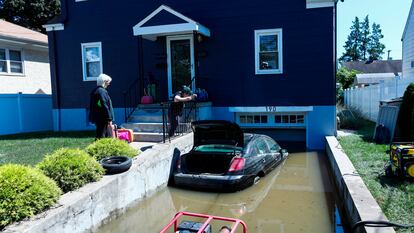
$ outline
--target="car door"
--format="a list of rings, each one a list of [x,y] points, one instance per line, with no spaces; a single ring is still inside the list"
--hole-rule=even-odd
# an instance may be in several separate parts
[[[265,173],[267,173],[270,168],[271,168],[273,160],[274,160],[267,144],[264,137],[260,137],[255,140],[257,140],[256,143],[258,151],[258,156],[260,159],[263,165]]]
[[[282,160],[282,156],[280,151],[281,149],[277,142],[270,138],[267,138],[265,139],[270,151],[270,155],[272,159],[272,166],[276,165],[277,164]]]

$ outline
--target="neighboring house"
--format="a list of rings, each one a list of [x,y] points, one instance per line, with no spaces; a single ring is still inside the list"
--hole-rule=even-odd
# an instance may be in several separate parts
[[[345,67],[349,70],[355,70],[359,72],[356,76],[354,80],[354,85],[360,87],[367,86],[380,83],[382,81],[389,81],[401,76],[402,68],[402,60],[375,60],[371,62],[359,61],[343,62],[340,66]]]
[[[391,73],[368,73],[366,74],[362,73],[358,73],[360,74],[356,74],[356,76],[354,80],[354,86],[361,87],[378,84],[381,82],[393,81],[397,78],[401,77],[401,73],[395,73],[397,74]]]
[[[89,103],[89,93],[95,86],[96,77],[102,72],[112,76],[113,81],[109,91],[115,108],[117,124],[123,123],[125,108],[123,93],[136,81],[142,85],[135,98],[142,97],[145,83],[152,82],[156,84],[160,101],[166,101],[184,84],[190,85],[193,89],[202,88],[207,90],[212,104],[210,118],[235,121],[245,128],[262,128],[288,131],[293,138],[305,140],[309,148],[324,149],[325,135],[334,135],[336,130],[335,83],[335,0],[304,0],[288,1],[284,0],[194,1],[173,0],[153,1],[148,0],[119,2],[86,0],[62,0],[62,15],[45,25],[49,37],[55,126],[55,130],[74,130],[91,129],[87,119],[87,110]]]
[[[51,94],[51,86],[50,71],[48,49],[48,40],[47,36],[41,33],[34,31],[28,29],[0,19],[0,93],[18,93],[20,92],[26,94]]]
[[[358,61],[344,62],[340,66],[345,67],[349,70],[355,70],[361,73],[400,73],[402,70],[402,60],[375,60],[371,62],[362,61]]]
[[[414,1],[411,6],[411,7],[405,27],[402,37],[402,49],[403,69],[402,74],[403,72],[403,78],[407,78],[414,79]]]

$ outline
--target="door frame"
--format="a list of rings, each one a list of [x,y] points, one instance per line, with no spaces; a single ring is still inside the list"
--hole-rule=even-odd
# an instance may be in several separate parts
[[[191,69],[190,79],[193,80],[191,86],[192,91],[194,92],[196,88],[195,85],[195,77],[194,46],[194,38],[192,34],[188,34],[190,35],[183,35],[167,36],[166,42],[167,44],[167,57],[168,77],[168,97],[172,97],[174,93],[172,93],[172,82],[171,51],[171,41],[178,40],[187,40],[187,38],[190,42],[190,59],[191,65],[190,63]]]

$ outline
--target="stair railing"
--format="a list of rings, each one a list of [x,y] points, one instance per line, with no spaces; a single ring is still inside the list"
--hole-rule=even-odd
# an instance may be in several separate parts
[[[191,132],[191,122],[198,120],[198,107],[197,102],[193,101],[186,102],[182,103],[184,104],[183,110],[181,116],[178,116],[178,125],[173,135],[169,135],[171,124],[172,118],[171,120],[173,108],[170,106],[174,103],[171,101],[161,103],[162,113],[163,127],[163,140],[164,144],[167,138],[170,143],[171,137],[176,136],[182,135],[186,133]]]
[[[140,84],[138,79],[135,80],[135,81],[131,83],[127,90],[123,92],[124,102],[124,107],[125,113],[124,111],[125,118],[125,122],[128,122],[129,117],[130,117],[137,107],[140,102],[140,98],[139,92],[140,88]]]

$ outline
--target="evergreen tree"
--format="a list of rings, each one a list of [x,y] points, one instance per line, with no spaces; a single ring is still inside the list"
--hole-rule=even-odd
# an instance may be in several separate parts
[[[362,60],[366,61],[368,58],[368,50],[367,52],[369,41],[370,43],[370,27],[368,15],[367,15],[364,20],[360,25],[361,35],[361,40],[360,49]]]
[[[361,33],[360,22],[358,17],[355,17],[355,20],[352,22],[353,24],[350,29],[351,29],[351,32],[348,36],[347,40],[344,47],[345,49],[345,53],[341,56],[340,61],[356,61],[361,60],[362,57],[360,49],[361,47]]]
[[[19,25],[25,27],[35,30],[40,31],[45,31],[42,27],[45,23],[60,12],[60,0],[0,0],[0,18],[4,18],[5,20]]]
[[[367,50],[370,56],[370,60],[381,60],[384,53],[385,47],[385,45],[380,42],[380,38],[381,40],[384,36],[382,35],[382,31],[379,24],[373,23],[372,28],[372,34],[370,35],[370,39],[369,41]]]

